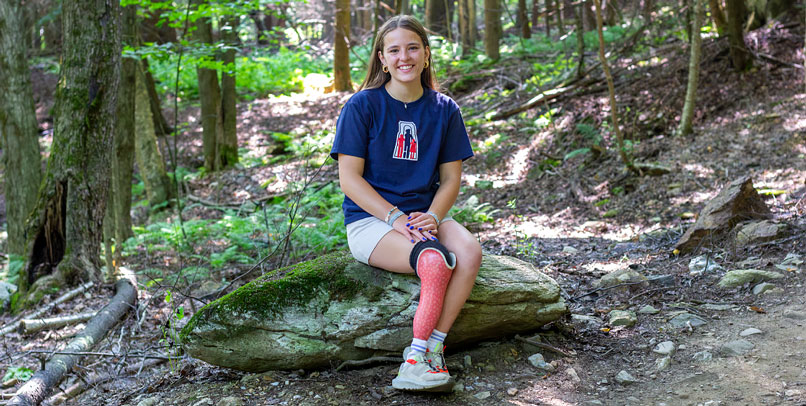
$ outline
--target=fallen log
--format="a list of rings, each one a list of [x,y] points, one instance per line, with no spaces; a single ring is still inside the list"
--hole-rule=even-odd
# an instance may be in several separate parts
[[[542,103],[548,102],[548,101],[558,97],[576,88],[576,85],[571,85],[569,86],[561,87],[546,91],[547,92],[542,92],[525,103],[515,108],[495,114],[489,119],[492,121],[500,120],[511,116],[530,109]]]
[[[88,312],[84,313],[58,317],[34,319],[24,319],[20,321],[20,326],[19,331],[24,334],[32,334],[36,332],[48,329],[56,329],[67,325],[81,323],[90,319],[98,312]]]
[[[116,284],[116,294],[109,303],[102,309],[97,314],[88,324],[86,328],[71,341],[64,350],[70,352],[82,352],[90,350],[102,339],[113,326],[119,322],[130,308],[134,308],[136,297],[136,291],[134,283],[128,279],[122,278]],[[35,373],[33,377],[17,391],[14,397],[8,402],[6,406],[32,406],[37,405],[43,401],[50,390],[60,382],[67,372],[71,371],[79,359],[78,355],[57,354],[46,363],[45,368]]]
[[[94,285],[94,282],[88,282],[66,293],[41,309],[26,317],[30,319],[38,318],[51,310],[56,306],[69,300],[82,293]],[[0,329],[0,337],[1,337],[10,332],[17,330],[20,325],[20,321],[18,318],[17,320],[6,326]]]
[[[146,360],[128,367],[120,375],[107,375],[95,376],[88,379],[77,382],[63,391],[52,396],[48,399],[47,404],[51,406],[56,406],[66,401],[76,397],[94,385],[99,385],[112,380],[118,379],[122,377],[126,377],[131,374],[137,374],[144,367],[153,367],[165,362],[167,359],[153,359]]]

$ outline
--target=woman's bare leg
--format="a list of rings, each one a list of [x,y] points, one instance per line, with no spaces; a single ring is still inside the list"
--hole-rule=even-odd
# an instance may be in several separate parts
[[[414,246],[408,238],[396,231],[392,230],[385,235],[378,243],[369,258],[369,264],[376,267],[389,271],[397,273],[413,273],[414,271],[411,267],[409,261],[409,257]]]

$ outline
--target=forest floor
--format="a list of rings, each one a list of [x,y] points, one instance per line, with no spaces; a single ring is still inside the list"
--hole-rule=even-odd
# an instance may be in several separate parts
[[[752,32],[748,41],[755,52],[771,58],[754,60],[756,68],[741,74],[731,72],[726,40],[706,40],[694,134],[683,137],[672,136],[685,91],[687,56],[678,44],[653,58],[656,62],[617,78],[620,109],[631,108],[624,122],[636,159],[668,165],[673,171],[660,176],[627,176],[611,139],[600,140],[608,151],[596,157],[590,153],[562,159],[567,153],[586,144],[577,124],[588,123],[596,129],[609,119],[606,93],[600,89],[558,100],[550,127],[524,131],[525,123],[534,123],[544,111],[533,110],[510,120],[468,125],[473,143],[496,138],[497,147],[481,151],[465,164],[462,202],[472,195],[496,210],[494,222],[472,227],[487,254],[507,254],[526,260],[561,284],[571,314],[591,316],[585,324],[568,318],[544,327],[533,336],[572,355],[566,356],[541,350],[509,336],[463,348],[449,348],[447,362],[459,385],[449,394],[402,393],[389,388],[399,364],[385,364],[368,368],[283,371],[254,374],[219,368],[188,358],[145,368],[141,372],[96,385],[68,403],[78,405],[269,405],[408,404],[535,405],[806,405],[806,264],[775,268],[791,253],[806,259],[806,102],[804,72],[790,65],[801,61],[802,24],[778,24]],[[674,244],[699,210],[729,182],[750,175],[756,188],[787,191],[766,200],[776,220],[789,225],[788,237],[769,243],[737,248],[726,240],[701,249],[725,269],[698,276],[690,275],[688,265],[693,256],[673,254]],[[271,151],[270,131],[333,129],[338,110],[349,94],[306,94],[254,101],[241,106],[239,131],[244,148]],[[146,311],[140,321],[132,317],[109,334],[96,351],[122,354],[132,350],[165,350],[161,327],[172,313],[162,296],[145,289],[139,295]],[[282,191],[259,187],[282,169],[263,168],[252,171],[233,170],[191,182],[191,194],[210,200],[241,200]],[[32,350],[64,345],[80,326],[25,337],[14,333],[2,338],[2,364],[39,368]],[[731,290],[719,289],[715,283],[726,270],[751,267],[785,273],[771,292],[755,295],[749,286]],[[629,267],[649,277],[665,276],[640,289],[596,291],[591,284],[607,273]],[[135,360],[121,355],[114,357],[86,357],[76,371],[84,380],[93,373],[114,373]],[[200,129],[180,137],[181,158],[189,168],[200,166]],[[636,326],[608,328],[606,316],[611,309],[639,310],[649,304],[657,313],[639,313]],[[100,306],[112,291],[106,288],[59,307],[65,315]],[[656,344],[672,341],[676,349],[667,368],[657,368]],[[724,356],[723,346],[743,338],[755,346],[742,356]],[[548,374],[532,366],[526,358],[540,351],[556,370]],[[705,324],[673,327],[668,320],[682,313],[697,315]],[[453,96],[464,106],[483,107],[472,92]],[[131,268],[150,267],[164,258],[143,259],[125,264]],[[323,180],[335,180],[336,165],[325,166]],[[635,382],[622,382],[615,377],[624,370]],[[515,93],[512,102],[533,96]],[[181,114],[190,118],[198,112],[190,108]],[[190,217],[212,212],[196,208]],[[740,338],[751,327],[761,332]]]

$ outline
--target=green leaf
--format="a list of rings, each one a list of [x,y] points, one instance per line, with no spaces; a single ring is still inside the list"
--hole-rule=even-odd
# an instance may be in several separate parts
[[[570,152],[564,156],[563,160],[568,160],[578,155],[584,154],[590,152],[590,148],[585,147],[587,148],[580,148]]]

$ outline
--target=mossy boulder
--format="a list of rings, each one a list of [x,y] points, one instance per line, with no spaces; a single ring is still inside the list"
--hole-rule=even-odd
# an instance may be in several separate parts
[[[419,293],[419,280],[413,275],[394,274],[358,263],[346,252],[337,252],[313,260],[277,270],[257,279],[200,309],[182,330],[181,336],[185,350],[192,356],[215,365],[255,372],[277,369],[292,369],[325,367],[342,361],[401,351],[411,340],[411,328]],[[448,337],[448,345],[452,346],[534,330],[563,316],[568,311],[556,282],[527,263],[510,257],[489,255],[484,257],[476,285]]]

